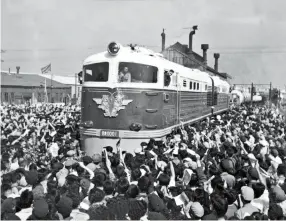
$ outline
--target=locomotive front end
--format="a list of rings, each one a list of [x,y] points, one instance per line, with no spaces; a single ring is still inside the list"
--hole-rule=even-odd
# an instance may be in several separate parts
[[[147,141],[152,137],[161,137],[160,131],[162,124],[160,115],[162,107],[163,96],[159,89],[159,72],[153,59],[149,58],[143,59],[138,56],[132,56],[132,49],[131,53],[118,44],[114,42],[109,44],[107,52],[92,56],[85,60],[83,67],[82,109],[81,135],[82,139],[82,145],[87,154],[91,155],[99,151],[104,146],[115,146],[119,139],[121,139],[121,144],[125,149],[129,147],[132,149],[143,141]],[[153,130],[159,130],[157,133]]]

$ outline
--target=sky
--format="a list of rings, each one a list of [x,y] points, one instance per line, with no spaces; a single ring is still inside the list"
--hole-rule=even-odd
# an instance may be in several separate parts
[[[267,0],[118,0],[1,0],[1,49],[6,50],[2,54],[1,70],[7,70],[16,71],[16,66],[20,66],[20,72],[40,73],[41,68],[51,63],[53,74],[64,75],[73,75],[81,70],[83,61],[87,56],[106,50],[108,43],[115,40],[124,45],[130,43],[143,45],[157,52],[161,51],[161,29],[166,28],[166,47],[179,41],[184,44],[188,44],[189,29],[184,29],[198,24],[198,28],[193,41],[193,50],[202,55],[201,44],[209,44],[210,48],[208,52],[208,64],[213,67],[214,61],[213,53],[220,53],[219,66],[219,71],[227,73],[233,77],[231,82],[238,84],[252,83],[268,84],[272,82],[273,86],[283,88],[286,83],[286,0],[271,1]]]

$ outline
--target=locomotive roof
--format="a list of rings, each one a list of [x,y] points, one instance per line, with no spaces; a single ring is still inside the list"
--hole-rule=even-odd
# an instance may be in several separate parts
[[[121,48],[117,55],[112,55],[107,51],[95,54],[88,57],[84,60],[83,65],[87,65],[95,63],[104,62],[131,62],[149,65],[155,66],[159,68],[163,68],[169,70],[174,70],[174,72],[179,72],[181,77],[184,77],[199,81],[206,82],[210,82],[210,75],[206,72],[201,71],[197,69],[192,69],[178,64],[165,59],[162,55],[145,48],[137,48],[133,50],[129,47],[121,47]],[[212,76],[216,85],[229,85],[228,83],[222,80],[218,77]]]

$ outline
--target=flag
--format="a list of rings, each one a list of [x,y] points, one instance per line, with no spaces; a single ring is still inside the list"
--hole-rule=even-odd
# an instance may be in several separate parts
[[[46,73],[51,72],[51,64],[48,65],[42,68],[41,69],[42,74]]]
[[[116,147],[119,148],[121,140],[121,137],[116,144]]]

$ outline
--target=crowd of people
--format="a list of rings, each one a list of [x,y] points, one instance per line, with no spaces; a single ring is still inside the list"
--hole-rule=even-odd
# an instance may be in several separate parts
[[[132,153],[126,152],[122,145],[102,147],[98,154],[87,156],[80,146],[79,133],[80,112],[76,106],[56,106],[44,105],[40,107],[3,106],[1,110],[1,220],[166,220],[281,220],[286,218],[286,157],[285,118],[274,109],[266,106],[252,107],[243,105],[231,108],[228,112],[207,119],[199,123],[178,128],[161,140],[152,139],[148,142],[142,142]]]

